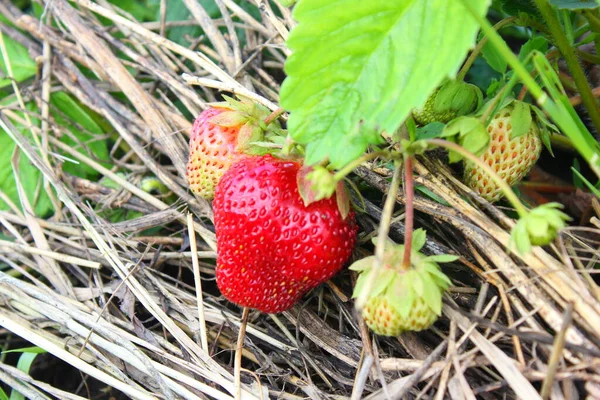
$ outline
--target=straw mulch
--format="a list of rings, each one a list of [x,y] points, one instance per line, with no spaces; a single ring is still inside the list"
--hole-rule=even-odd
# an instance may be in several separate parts
[[[553,399],[600,398],[600,292],[592,276],[600,255],[599,229],[571,228],[562,233],[556,245],[519,257],[506,252],[512,220],[501,210],[475,198],[442,162],[433,157],[421,158],[415,165],[416,183],[441,200],[416,195],[417,225],[428,229],[427,254],[455,253],[461,260],[444,267],[454,284],[444,301],[443,315],[430,331],[393,338],[373,337],[356,314],[351,297],[354,275],[347,270],[308,295],[290,311],[272,316],[252,311],[242,325],[242,310],[221,298],[214,281],[215,242],[210,205],[190,195],[185,184],[187,141],[192,118],[223,93],[245,95],[275,111],[287,48],[282,44],[293,24],[289,10],[262,0],[254,0],[259,20],[230,0],[215,0],[223,16],[212,20],[197,0],[183,0],[194,18],[186,23],[200,25],[205,33],[189,49],[164,38],[165,23],[139,23],[105,0],[48,1],[41,21],[20,12],[10,1],[1,0],[0,11],[13,25],[0,22],[0,31],[26,46],[39,63],[39,78],[20,86],[14,95],[39,103],[44,123],[33,132],[44,140],[32,142],[13,125],[26,123],[13,108],[1,109],[1,125],[19,145],[21,155],[43,172],[47,188],[54,187],[57,212],[49,219],[36,218],[27,202],[0,214],[0,341],[5,349],[36,345],[51,353],[28,376],[6,362],[0,364],[0,381],[33,399],[131,398],[140,399],[231,399],[240,391],[242,399],[296,398]],[[83,142],[75,149],[58,141],[63,128],[47,116],[49,92],[63,89],[104,118],[118,137],[114,147],[129,148],[128,153],[111,152],[113,169],[106,169]],[[364,191],[365,202],[358,218],[361,228],[354,258],[373,254],[371,239],[377,232],[392,171],[378,162],[357,169],[352,178]],[[65,174],[60,166],[73,161],[93,167],[119,188]],[[403,194],[400,190],[389,234],[398,243],[403,239]],[[142,212],[141,217],[114,223],[103,217],[110,208]],[[146,177],[156,177],[169,189],[167,196],[145,191],[138,184]],[[242,360],[239,380],[234,371],[235,360]],[[239,328],[245,329],[245,342],[238,343]],[[246,35],[242,48],[238,33]],[[99,17],[113,22],[107,27]]]

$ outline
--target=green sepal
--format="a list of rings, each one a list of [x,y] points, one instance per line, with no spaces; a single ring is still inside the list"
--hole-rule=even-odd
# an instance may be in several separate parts
[[[510,121],[512,128],[510,139],[513,139],[524,135],[528,133],[531,129],[531,125],[533,121],[531,114],[531,109],[529,104],[521,101],[515,101],[512,106],[512,110],[511,117]]]
[[[437,255],[429,256],[423,259],[423,261],[426,261],[440,263],[438,262],[445,263],[452,262],[457,260],[461,257],[455,255],[445,254],[440,254],[442,255]]]
[[[375,261],[375,256],[370,256],[363,258],[354,262],[348,269],[359,272],[366,271],[367,271],[372,268]]]
[[[439,266],[435,263],[429,262],[425,262],[423,265],[423,269],[432,277],[436,280],[440,289],[446,290],[452,283],[450,279],[441,270]]]
[[[368,296],[374,297],[379,295],[385,291],[389,286],[393,284],[394,280],[397,279],[398,275],[396,271],[391,269],[383,269],[378,275],[374,282],[374,283]]]
[[[421,274],[417,273],[416,269],[411,269],[403,274],[402,278],[404,282],[405,286],[411,287],[414,289],[415,293],[419,298],[423,296],[424,287]]]
[[[460,81],[451,80],[441,86],[435,97],[433,108],[434,114],[441,114],[451,112],[458,117],[472,113],[480,107],[483,101],[483,95],[481,91],[477,86]]]
[[[393,286],[390,286],[384,295],[389,304],[395,309],[402,318],[406,318],[409,314],[417,297],[417,295],[413,287],[405,284],[404,279],[396,279]]]
[[[366,284],[369,280],[369,278],[368,277],[371,271],[369,270],[364,270],[359,276],[354,287],[352,298],[355,298],[360,297],[360,293],[363,291]]]
[[[519,254],[528,254],[531,250],[531,244],[527,230],[527,225],[519,221],[512,230],[509,243],[509,248],[516,249]]]
[[[542,142],[552,156],[555,157],[552,149],[550,135],[550,131],[555,133],[561,135],[561,133],[557,127],[549,121],[541,109],[533,105],[531,107],[535,114],[537,120],[540,127],[540,138]]]
[[[248,116],[242,114],[236,111],[225,111],[212,117],[208,120],[211,124],[220,126],[225,127],[232,127],[239,126],[246,123],[248,120]]]
[[[412,250],[416,252],[418,252],[425,245],[426,241],[426,232],[424,229],[420,228],[413,231],[412,240]]]
[[[436,283],[432,277],[428,273],[419,274],[423,285],[423,292],[421,296],[426,304],[435,312],[438,316],[441,315],[442,303],[442,292],[440,288]]]
[[[441,136],[446,138],[451,141],[460,145],[469,151],[477,155],[481,155],[486,150],[490,140],[489,134],[486,128],[479,118],[462,116],[450,121],[443,130]],[[449,162],[453,163],[462,160],[463,157],[455,152],[449,151]]]
[[[521,217],[513,229],[510,242],[511,248],[515,247],[520,254],[528,253],[531,249],[531,245],[540,246],[549,244],[556,236],[559,230],[566,226],[566,221],[572,219],[567,215],[558,209],[563,206],[558,203],[547,203],[530,210],[525,216]]]

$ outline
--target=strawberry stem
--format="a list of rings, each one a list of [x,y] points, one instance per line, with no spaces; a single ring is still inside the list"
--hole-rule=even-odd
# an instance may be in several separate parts
[[[241,399],[241,370],[243,347],[244,342],[249,311],[249,307],[244,307],[239,331],[238,336],[234,364],[234,379],[235,399]]]
[[[479,41],[461,68],[456,77],[457,82],[463,81],[466,75],[473,64],[483,49],[485,45],[489,39],[487,35]],[[517,20],[517,17],[512,17],[506,18],[500,21],[495,25],[493,27],[496,32],[506,26],[511,24]]]
[[[379,276],[379,271],[383,265],[385,246],[388,237],[391,220],[398,193],[400,180],[401,164],[397,164],[395,168],[390,186],[381,216],[381,221],[379,227],[375,252],[375,259],[372,271],[369,275],[369,279],[356,299],[355,306],[358,310],[362,309],[367,300],[375,279]]]
[[[338,182],[345,178],[349,174],[355,169],[360,166],[364,163],[375,159],[381,157],[388,159],[393,159],[394,155],[387,151],[377,151],[375,152],[368,153],[353,161],[334,174],[334,180]]]
[[[267,126],[272,122],[281,116],[286,111],[282,108],[278,108],[275,110],[265,118],[264,122]]]
[[[404,175],[405,173],[404,189],[406,201],[405,206],[405,229],[404,252],[402,265],[402,269],[406,270],[410,269],[411,265],[412,237],[414,221],[414,207],[413,203],[414,193],[412,157],[408,154],[404,159]]]
[[[502,191],[508,201],[512,204],[519,216],[521,218],[525,217],[529,212],[521,202],[506,181],[501,178],[492,168],[478,157],[472,153],[455,143],[440,139],[425,139],[424,142],[431,146],[435,146],[445,148],[445,149],[454,151],[475,164],[489,176],[498,186]]]

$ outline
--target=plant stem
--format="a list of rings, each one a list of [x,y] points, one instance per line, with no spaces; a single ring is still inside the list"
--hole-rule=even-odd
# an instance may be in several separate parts
[[[521,218],[528,214],[528,210],[523,205],[506,181],[505,181],[487,164],[475,155],[457,144],[441,139],[428,139],[424,140],[428,145],[441,147],[455,152],[474,163],[486,173],[500,188],[503,192],[506,198],[513,206]]]
[[[476,46],[470,54],[457,75],[456,81],[463,81],[466,75],[478,56],[489,39],[486,35]],[[513,23],[517,20],[517,17],[510,17],[500,21],[495,25],[493,27],[495,31],[497,31]]]
[[[592,122],[597,130],[600,131],[600,110],[596,101],[592,93],[584,72],[578,60],[574,50],[571,46],[553,9],[550,5],[547,0],[534,0],[549,28],[555,41],[556,45],[563,55],[575,82],[584,104]]]
[[[414,206],[413,202],[414,196],[413,168],[412,163],[412,158],[410,155],[406,155],[404,159],[404,172],[405,178],[404,185],[404,189],[406,201],[405,206],[405,229],[404,252],[402,266],[402,270],[408,270],[411,266],[412,235],[413,234],[414,218]]]
[[[392,155],[389,151],[378,151],[376,152],[368,153],[353,161],[345,166],[340,170],[334,174],[334,178],[337,183],[342,180],[356,168],[364,163],[372,160],[379,157],[386,157],[390,158]]]
[[[241,399],[241,372],[242,356],[244,344],[247,322],[248,320],[249,308],[244,306],[238,336],[236,350],[234,362],[234,379],[235,399],[237,400]]]
[[[375,260],[372,271],[369,275],[370,279],[366,283],[355,303],[355,307],[360,310],[366,302],[374,282],[378,275],[378,271],[382,268],[384,259],[385,245],[388,238],[389,230],[392,216],[399,188],[400,180],[401,164],[397,164],[395,168],[390,187],[388,191],[387,196],[382,213],[377,238],[375,253]]]
[[[514,71],[528,88],[534,97],[539,100],[547,97],[541,88],[531,76],[527,70],[519,61],[517,56],[512,51],[498,33],[494,30],[492,26],[486,18],[479,15],[472,5],[470,0],[460,0],[462,4],[472,16],[479,24],[481,28],[489,39],[494,45],[498,51],[507,61]]]
[[[267,126],[272,122],[281,116],[286,111],[282,108],[278,108],[275,110],[270,114],[269,114],[264,121],[265,125],[267,125]]]

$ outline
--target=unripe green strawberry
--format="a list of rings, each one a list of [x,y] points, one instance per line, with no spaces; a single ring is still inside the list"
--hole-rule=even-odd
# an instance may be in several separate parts
[[[362,312],[362,315],[367,325],[374,333],[384,336],[397,336],[406,331],[419,331],[427,329],[437,320],[438,316],[435,311],[428,306],[422,298],[417,298],[414,302],[407,315],[403,316],[392,306],[384,296],[376,296],[369,299]]]
[[[424,106],[420,109],[413,111],[413,117],[418,124],[423,126],[433,122],[447,123],[455,118],[472,113],[479,108],[482,102],[482,95],[481,91],[477,86],[463,82],[449,81],[434,91],[428,98]]]
[[[268,153],[266,149],[253,143],[266,141],[265,136],[277,136],[280,132],[280,126],[275,122],[271,122],[268,126],[264,121],[271,113],[262,106],[245,99],[238,101],[227,97],[227,102],[219,103],[203,111],[194,122],[190,136],[187,175],[189,187],[194,194],[209,200],[213,198],[215,188],[222,176],[234,162],[244,158],[248,154],[254,155]]]
[[[504,180],[511,186],[520,182],[536,163],[541,153],[542,143],[540,136],[540,129],[536,120],[532,115],[531,106],[522,102],[514,101],[494,115],[487,128],[490,138],[488,149],[479,157],[487,164]],[[464,182],[488,201],[494,202],[503,197],[502,191],[492,179],[473,162],[465,161]]]
[[[419,251],[425,243],[425,230],[419,229],[413,232],[414,237],[411,255],[411,265],[407,267],[402,266],[404,251],[404,245],[398,245],[388,240],[385,246],[382,267],[374,270],[375,256],[367,257],[355,262],[349,269],[360,272],[353,294],[355,298],[366,294],[366,302],[362,310],[362,315],[368,327],[379,335],[396,336],[405,331],[419,331],[429,328],[437,319],[441,313],[442,305],[442,295],[451,282],[440,269],[438,262],[449,262],[458,258],[450,255],[427,256]]]

